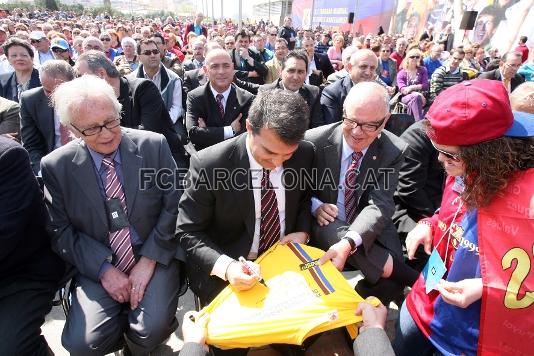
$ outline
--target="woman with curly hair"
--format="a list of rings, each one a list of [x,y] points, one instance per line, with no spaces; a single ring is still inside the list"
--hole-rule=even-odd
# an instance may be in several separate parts
[[[475,355],[479,353],[505,354],[510,346],[521,349],[510,328],[494,318],[510,318],[520,330],[532,330],[534,322],[527,311],[517,313],[501,303],[509,291],[507,275],[501,267],[501,262],[510,246],[523,243],[531,250],[534,232],[528,219],[534,218],[534,209],[531,216],[523,216],[534,193],[534,161],[534,114],[512,112],[506,90],[500,81],[474,80],[458,84],[445,90],[436,98],[427,115],[427,133],[438,153],[438,158],[448,175],[440,209],[434,216],[422,220],[408,235],[406,241],[408,256],[411,260],[420,244],[430,256],[429,261],[408,295],[401,309],[394,346],[396,355],[431,355],[435,353],[447,355]],[[526,228],[527,234],[512,234]],[[522,194],[509,193],[518,189]]]

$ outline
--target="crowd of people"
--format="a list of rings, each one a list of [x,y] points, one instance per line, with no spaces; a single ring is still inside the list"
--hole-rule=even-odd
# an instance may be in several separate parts
[[[533,321],[532,277],[526,277],[504,309],[500,295],[511,289],[505,284],[494,284],[488,293],[489,271],[480,265],[495,265],[496,247],[513,245],[490,237],[485,224],[512,224],[502,206],[515,206],[514,224],[528,224],[534,159],[534,59],[521,36],[516,50],[500,55],[495,49],[468,42],[453,46],[454,31],[449,24],[439,36],[430,27],[417,39],[395,34],[360,34],[293,28],[291,17],[285,17],[282,27],[263,22],[237,27],[231,20],[206,25],[201,12],[191,19],[130,19],[20,9],[0,21],[0,231],[6,246],[0,254],[0,331],[6,340],[0,347],[4,354],[51,354],[39,331],[57,290],[71,280],[68,314],[61,344],[73,355],[101,355],[124,348],[136,356],[150,353],[178,327],[175,315],[179,297],[188,286],[205,306],[228,284],[236,290],[248,290],[258,282],[256,258],[277,242],[309,244],[327,251],[319,263],[330,261],[340,270],[360,270],[364,277],[355,287],[361,297],[378,297],[383,304],[376,308],[364,302],[356,312],[363,313],[364,324],[354,346],[356,354],[425,355],[434,353],[475,355],[480,349],[504,354],[516,346],[510,330],[484,319],[490,311],[509,315],[519,330],[530,330]],[[204,355],[205,319],[197,324],[184,320],[184,336],[192,335],[181,355]],[[402,305],[394,344],[390,346],[383,331],[387,306],[392,300]],[[519,239],[510,235],[510,240],[531,247],[531,225]],[[304,353],[302,347],[276,345],[283,354]],[[501,331],[505,340],[496,346],[486,335]],[[213,350],[217,354],[245,355],[248,350]],[[287,185],[288,176],[304,184]],[[510,194],[511,184],[523,193]]]

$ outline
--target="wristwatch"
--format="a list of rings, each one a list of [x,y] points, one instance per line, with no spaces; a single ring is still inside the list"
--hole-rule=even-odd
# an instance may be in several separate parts
[[[350,253],[350,255],[352,255],[356,252],[357,248],[356,243],[352,238],[346,236],[341,240],[347,240],[349,243],[351,248]]]

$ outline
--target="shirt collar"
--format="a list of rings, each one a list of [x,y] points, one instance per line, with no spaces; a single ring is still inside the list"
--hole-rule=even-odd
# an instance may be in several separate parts
[[[150,79],[150,76],[148,76],[144,68],[144,65],[143,68],[143,75],[145,79],[148,79],[153,80],[158,77],[159,74],[160,76],[161,68],[162,64],[160,64],[158,68],[158,70],[152,79],[151,77]]]
[[[210,84],[209,86],[212,93],[215,99],[217,95],[218,94],[222,94],[224,98],[225,103],[227,100],[232,87],[231,85],[223,92],[221,93],[217,92]]]
[[[286,86],[284,85],[282,80],[280,80],[280,83],[283,89],[285,90],[292,91],[290,90],[284,87]],[[293,91],[293,92],[298,94],[300,90],[299,88],[297,91]]]
[[[103,159],[106,156],[93,150],[88,146],[86,146],[96,167],[98,172],[100,172],[102,164]],[[113,154],[113,159],[116,163],[120,165],[121,163],[121,157],[120,152],[121,151],[117,150]]]

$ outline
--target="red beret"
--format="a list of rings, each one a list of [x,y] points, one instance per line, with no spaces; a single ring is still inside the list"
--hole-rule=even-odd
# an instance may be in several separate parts
[[[507,91],[501,81],[493,80],[476,79],[469,81],[465,81],[446,89],[436,97],[426,116],[432,127],[429,133],[431,139],[437,144],[456,146],[472,145],[502,137],[512,125],[514,120]]]

